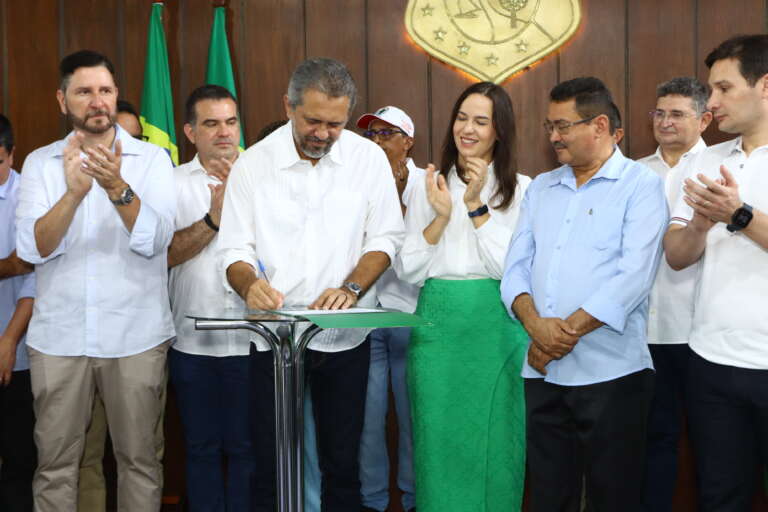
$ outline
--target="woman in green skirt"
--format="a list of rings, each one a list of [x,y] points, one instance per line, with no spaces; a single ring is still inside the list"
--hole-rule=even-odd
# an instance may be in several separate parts
[[[508,94],[498,85],[486,82],[472,85],[457,98],[443,147],[440,171],[429,165],[426,180],[413,193],[406,215],[406,239],[395,266],[401,279],[423,285],[416,312],[433,326],[413,329],[409,348],[407,372],[412,411],[417,511],[422,512],[503,512],[520,510],[525,472],[525,415],[523,383],[520,373],[528,337],[521,325],[510,318],[500,300],[499,286],[505,254],[517,221],[521,200],[530,179],[516,173],[514,112]]]

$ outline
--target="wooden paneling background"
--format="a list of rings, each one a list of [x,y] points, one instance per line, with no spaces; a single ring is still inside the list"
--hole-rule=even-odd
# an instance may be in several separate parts
[[[418,133],[413,155],[418,165],[437,160],[453,100],[470,79],[424,54],[407,38],[403,22],[406,0],[228,0],[228,27],[246,136],[250,143],[265,123],[284,117],[281,100],[292,68],[306,56],[331,56],[347,63],[357,82],[361,96],[353,116],[387,104],[399,105],[412,115]],[[584,18],[579,31],[563,49],[503,84],[513,99],[517,115],[520,170],[533,175],[556,164],[540,125],[546,109],[548,91],[557,81],[591,73],[605,80],[622,112],[627,132],[623,147],[633,157],[645,156],[655,148],[646,112],[653,107],[655,84],[677,75],[695,75],[706,80],[705,54],[720,41],[734,34],[766,30],[766,0],[724,2],[713,0],[581,0]],[[121,96],[139,106],[146,46],[146,33],[151,0],[0,0],[0,108],[15,124],[18,143],[17,168],[29,151],[63,136],[66,130],[53,97],[58,84],[57,65],[61,57],[80,48],[93,48],[111,56],[116,66]],[[182,107],[187,94],[204,80],[208,40],[212,18],[212,0],[166,0],[165,18],[179,141],[184,161],[195,153],[181,131]],[[713,125],[706,137],[710,142],[724,139]]]
[[[390,103],[404,108],[415,120],[417,135],[413,156],[420,166],[437,159],[453,101],[470,79],[428,56],[408,40],[403,22],[407,0],[228,0],[228,30],[237,78],[243,126],[250,143],[264,124],[284,117],[281,99],[293,67],[307,56],[330,56],[346,62],[356,80],[361,96],[352,117]],[[705,55],[722,39],[740,33],[765,32],[768,0],[742,0],[735,2],[710,0],[582,0],[583,24],[565,48],[504,83],[514,102],[518,125],[519,168],[530,175],[553,167],[555,162],[541,126],[550,88],[560,80],[591,74],[607,82],[623,115],[626,132],[623,148],[632,157],[642,157],[655,149],[647,113],[654,105],[656,84],[677,75],[694,75],[706,80]],[[115,62],[121,95],[139,107],[151,0],[0,0],[0,108],[16,126],[18,169],[28,152],[63,136],[67,129],[55,103],[59,59],[73,51],[87,47],[103,52]],[[212,12],[212,0],[166,0],[165,21],[181,157],[186,161],[195,153],[181,131],[182,109],[186,96],[204,80]],[[689,468],[674,510],[692,510]],[[171,456],[179,444],[177,423],[172,423],[175,434],[169,433]],[[705,136],[710,143],[726,139],[713,126]],[[167,484],[178,489],[180,482],[178,474],[170,474]]]

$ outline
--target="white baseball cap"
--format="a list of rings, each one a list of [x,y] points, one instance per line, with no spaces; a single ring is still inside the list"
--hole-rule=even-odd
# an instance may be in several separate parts
[[[361,129],[367,130],[371,122],[375,120],[380,120],[390,124],[399,128],[405,132],[409,137],[413,137],[415,133],[415,129],[412,119],[402,110],[393,106],[386,106],[372,113],[365,114],[359,118],[356,124]]]

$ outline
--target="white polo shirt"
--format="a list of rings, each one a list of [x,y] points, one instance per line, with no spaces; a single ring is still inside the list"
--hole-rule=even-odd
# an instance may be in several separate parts
[[[675,271],[666,263],[666,258],[662,258],[649,299],[648,340],[649,344],[687,344],[692,325],[696,283],[700,268],[700,262],[680,271]],[[683,180],[687,168],[685,163],[708,146],[700,137],[698,141],[687,153],[683,154],[677,164],[670,168],[663,158],[660,146],[653,154],[638,160],[654,171],[664,180],[666,197],[671,211],[681,194]]]
[[[741,232],[729,233],[724,223],[718,223],[707,233],[706,248],[701,260],[701,272],[695,304],[693,326],[689,343],[692,349],[702,357],[713,363],[751,369],[768,369],[768,252]],[[720,165],[724,165],[734,176],[738,184],[741,199],[758,210],[768,213],[768,145],[754,149],[748,158],[743,150],[741,136],[733,140],[709,147],[699,153],[686,165],[689,177],[701,173],[713,179],[720,178]],[[672,213],[671,223],[685,224],[693,217],[693,210],[683,201],[682,193]]]
[[[169,285],[171,305],[177,336],[173,349],[189,354],[211,356],[243,356],[249,354],[250,344],[249,332],[244,330],[196,330],[192,319],[187,316],[212,311],[228,310],[235,314],[245,314],[245,304],[235,292],[224,287],[218,272],[218,261],[219,237],[215,236],[198,254],[181,264],[175,266],[170,270]],[[219,180],[207,174],[196,155],[193,160],[174,169],[177,203],[175,226],[176,231],[186,228],[203,218],[210,208],[210,190],[207,186],[220,184]]]

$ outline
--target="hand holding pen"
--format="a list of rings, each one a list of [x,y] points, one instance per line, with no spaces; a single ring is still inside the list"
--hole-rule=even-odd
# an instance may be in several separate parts
[[[279,309],[283,306],[284,300],[284,295],[280,292],[272,287],[268,278],[265,267],[261,260],[257,260],[258,270],[258,277],[250,286],[246,295],[246,303],[249,309],[264,310],[274,310]]]

